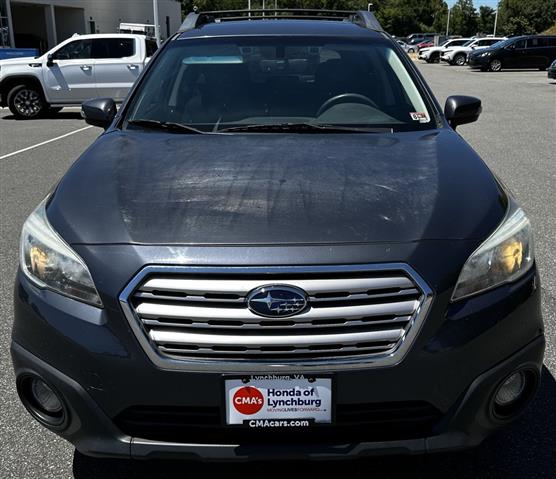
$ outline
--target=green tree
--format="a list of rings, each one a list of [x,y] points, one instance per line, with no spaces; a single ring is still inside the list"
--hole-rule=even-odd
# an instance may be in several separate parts
[[[434,32],[439,26],[439,16],[441,16],[443,10],[447,9],[445,2],[442,0],[377,0],[375,3],[377,17],[382,24],[386,31],[392,34],[403,36],[413,33],[420,32]]]
[[[450,33],[465,36],[471,36],[477,33],[478,27],[478,16],[473,4],[473,0],[458,0],[451,10],[451,22]]]
[[[499,10],[499,20],[500,30],[507,35],[513,35],[535,33],[541,33],[556,22],[556,0],[501,0]]]
[[[479,6],[478,27],[478,31],[484,34],[488,34],[492,33],[494,29],[495,17],[495,11],[493,8],[486,6]]]
[[[513,16],[505,19],[503,26],[503,30],[506,35],[510,36],[523,35],[527,35],[537,33],[535,28],[526,17],[519,15],[521,16]]]

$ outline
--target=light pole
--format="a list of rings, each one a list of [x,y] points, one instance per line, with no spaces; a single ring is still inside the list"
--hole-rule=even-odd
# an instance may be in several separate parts
[[[160,39],[159,21],[158,6],[158,0],[153,0],[154,23],[155,31],[155,37],[158,48],[159,47],[161,42]]]
[[[449,35],[450,18],[451,10],[449,6],[448,9],[447,23],[446,32],[446,37],[450,36]]]
[[[494,27],[493,36],[496,36],[497,27],[498,19],[499,5],[497,5],[497,8],[495,14],[495,18]]]

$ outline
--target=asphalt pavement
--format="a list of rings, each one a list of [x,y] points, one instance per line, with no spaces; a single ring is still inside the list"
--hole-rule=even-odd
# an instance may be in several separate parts
[[[467,453],[399,458],[370,458],[351,462],[301,463],[293,462],[242,464],[213,464],[178,462],[144,462],[90,459],[75,453],[70,445],[37,424],[21,406],[17,397],[9,354],[9,346],[12,317],[12,287],[18,259],[18,240],[22,222],[78,156],[102,132],[97,127],[86,128],[76,109],[68,109],[53,118],[23,122],[14,120],[7,109],[0,109],[0,269],[2,276],[0,283],[0,406],[0,478],[57,478],[192,477],[254,477],[335,477],[348,474],[354,478],[380,477],[385,478],[447,477],[452,478],[556,478],[556,166],[556,82],[548,82],[545,72],[529,71],[482,73],[459,67],[419,64],[421,69],[442,105],[449,94],[464,94],[478,96],[483,100],[483,113],[478,123],[461,127],[458,131],[468,141],[514,193],[531,218],[535,231],[537,258],[541,273],[543,296],[543,312],[546,326],[547,348],[541,388],[537,398],[518,421],[489,439],[479,449]]]

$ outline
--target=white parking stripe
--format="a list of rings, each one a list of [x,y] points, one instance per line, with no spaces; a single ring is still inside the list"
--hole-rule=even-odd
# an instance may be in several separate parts
[[[31,146],[22,149],[0,156],[0,160],[34,149],[47,144],[64,138],[88,129],[93,127],[91,126],[88,126],[72,131],[63,135],[53,138]]]

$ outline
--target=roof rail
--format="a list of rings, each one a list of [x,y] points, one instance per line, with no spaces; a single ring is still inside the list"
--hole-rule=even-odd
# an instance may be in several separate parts
[[[188,14],[178,31],[183,32],[197,28],[205,24],[242,20],[279,20],[290,19],[323,20],[349,21],[362,27],[381,32],[384,31],[380,23],[372,12],[368,11],[308,9],[245,9],[239,10],[199,11],[195,7],[193,12]]]

